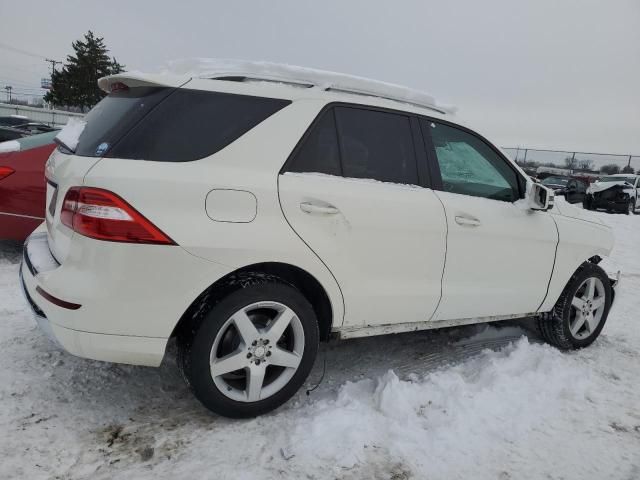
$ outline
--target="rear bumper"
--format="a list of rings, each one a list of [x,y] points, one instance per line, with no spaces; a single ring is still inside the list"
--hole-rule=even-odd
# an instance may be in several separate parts
[[[169,337],[182,314],[203,289],[193,281],[193,292],[185,286],[185,279],[176,266],[181,263],[184,269],[192,268],[191,261],[208,268],[209,263],[191,256],[179,247],[166,247],[169,251],[161,255],[164,261],[150,261],[141,250],[122,252],[132,247],[105,242],[92,241],[92,250],[77,244],[73,255],[69,255],[63,265],[59,265],[49,250],[46,229],[42,225],[27,239],[20,268],[20,279],[26,300],[41,331],[59,346],[73,355],[102,361],[151,366],[157,366],[161,363]],[[176,282],[182,283],[183,290],[177,289]],[[83,250],[78,259],[72,258]],[[157,290],[150,295],[148,289]]]
[[[101,334],[81,331],[63,327],[50,321],[45,312],[59,307],[53,305],[37,291],[39,283],[36,279],[38,274],[53,270],[59,266],[48,250],[46,242],[46,234],[36,233],[27,239],[20,268],[20,282],[25,299],[31,310],[35,321],[43,334],[59,347],[74,355],[87,358],[112,362],[152,366],[158,366],[161,362],[163,357],[167,339]],[[28,247],[31,240],[31,248]]]

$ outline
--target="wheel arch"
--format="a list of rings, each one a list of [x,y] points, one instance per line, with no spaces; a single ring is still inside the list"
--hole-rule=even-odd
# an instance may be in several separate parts
[[[551,311],[562,294],[563,290],[569,282],[585,263],[591,263],[597,265],[602,261],[602,257],[609,253],[603,249],[597,249],[581,259],[575,260],[570,266],[566,265],[562,268],[562,273],[559,269],[554,268],[546,297],[538,309],[538,313],[545,313]]]
[[[239,268],[218,279],[197,296],[182,315],[178,321],[172,332],[171,337],[177,337],[186,332],[193,323],[225,296],[241,287],[238,279],[248,275],[263,275],[276,277],[298,289],[307,299],[313,308],[317,318],[321,341],[326,341],[330,337],[335,315],[335,310],[326,289],[317,278],[302,268],[287,263],[277,262],[263,262],[249,265]]]

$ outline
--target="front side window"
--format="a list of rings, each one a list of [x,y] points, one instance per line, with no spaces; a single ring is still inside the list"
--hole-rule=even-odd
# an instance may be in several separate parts
[[[519,198],[518,179],[516,172],[495,151],[479,138],[463,130],[445,125],[432,122],[428,122],[429,128],[442,178],[443,190],[449,192],[498,200],[512,202]]]

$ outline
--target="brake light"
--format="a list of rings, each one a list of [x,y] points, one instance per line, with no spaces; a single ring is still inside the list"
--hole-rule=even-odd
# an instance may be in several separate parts
[[[115,82],[110,85],[110,92],[113,93],[120,91],[128,91],[129,87],[127,85],[122,82]]]
[[[72,187],[67,191],[62,205],[60,217],[62,223],[81,235],[96,239],[117,242],[148,244],[177,245],[174,241],[154,225],[146,218],[123,199],[114,193],[104,189],[88,187]]]
[[[13,169],[9,167],[0,166],[0,180],[1,180],[9,176],[15,172],[14,169]]]

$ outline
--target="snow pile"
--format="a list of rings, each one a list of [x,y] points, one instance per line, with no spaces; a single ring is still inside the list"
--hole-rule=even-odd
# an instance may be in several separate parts
[[[75,151],[80,137],[86,126],[86,122],[80,118],[74,117],[70,117],[65,125],[56,136],[55,138],[72,151]]]
[[[21,146],[19,142],[15,140],[9,140],[11,141],[0,142],[0,153],[7,153],[20,151]]]
[[[263,61],[251,61],[224,59],[192,58],[170,61],[162,74],[185,75],[201,78],[213,78],[231,76],[235,76],[284,82],[292,82],[317,86],[323,89],[331,89],[339,91],[353,92],[365,95],[380,96],[404,102],[432,107],[447,113],[455,113],[455,107],[442,105],[438,105],[433,96],[423,92],[399,85],[346,74],[310,68]]]
[[[623,278],[602,336],[590,348],[564,353],[542,344],[534,331],[525,324],[501,328],[475,326],[366,338],[323,345],[307,387],[319,382],[325,357],[327,369],[323,383],[308,397],[302,391],[275,413],[245,421],[223,419],[205,411],[185,386],[170,353],[160,369],[109,364],[77,358],[59,350],[37,330],[22,297],[18,280],[20,246],[0,245],[0,366],[0,391],[0,478],[39,478],[94,479],[128,478],[157,480],[181,478],[286,479],[385,479],[476,480],[601,479],[627,480],[640,478],[640,330],[637,319],[640,308],[640,216],[593,214],[613,227],[617,242],[612,258],[601,262],[609,271],[623,270]]]

